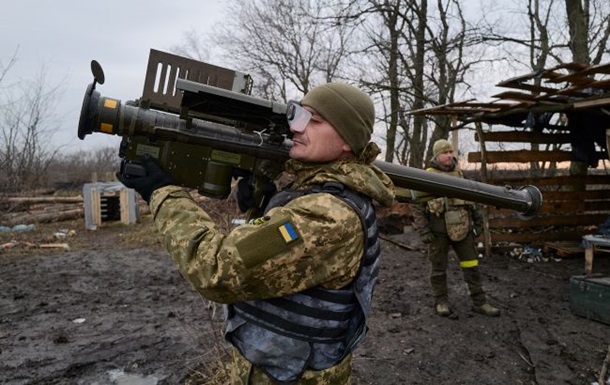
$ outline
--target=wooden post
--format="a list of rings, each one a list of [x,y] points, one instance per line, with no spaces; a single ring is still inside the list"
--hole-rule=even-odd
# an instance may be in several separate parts
[[[102,219],[101,198],[101,194],[98,188],[91,188],[91,201],[92,219],[94,224],[98,227],[102,225]]]
[[[126,224],[130,224],[130,203],[128,191],[127,189],[122,189],[120,192],[120,213],[121,223]]]
[[[481,122],[477,121],[475,124],[476,131],[479,138],[481,157],[481,163],[480,167],[481,179],[482,182],[487,183],[488,178],[487,175],[486,149]],[[492,244],[491,233],[489,227],[489,210],[487,206],[484,206],[483,213],[483,222],[484,228],[483,233],[485,256],[488,257],[491,255]]]
[[[593,260],[595,248],[595,246],[592,242],[587,242],[587,245],[585,251],[585,274],[589,276],[592,272],[593,264]]]

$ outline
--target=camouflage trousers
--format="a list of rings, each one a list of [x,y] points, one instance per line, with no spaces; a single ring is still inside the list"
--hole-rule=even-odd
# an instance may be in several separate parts
[[[454,250],[458,258],[465,282],[467,283],[472,301],[475,306],[480,306],[486,302],[486,297],[482,286],[481,277],[478,266],[478,258],[473,235],[469,234],[466,238],[461,241],[451,241],[446,234],[434,233],[435,237],[434,241],[428,245],[428,257],[431,263],[430,276],[430,281],[435,302],[436,303],[448,301],[447,275],[448,259],[448,254],[451,248]]]
[[[290,384],[293,385],[347,385],[351,384],[352,356],[348,355],[343,361],[336,365],[327,369],[319,371],[307,370],[298,382]],[[231,385],[274,385],[279,384],[270,378],[259,368],[254,366],[246,359],[241,355],[237,349],[233,348],[233,360],[231,364]]]

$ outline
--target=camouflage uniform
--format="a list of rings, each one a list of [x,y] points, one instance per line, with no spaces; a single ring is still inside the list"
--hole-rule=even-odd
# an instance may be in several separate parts
[[[438,197],[418,192],[418,204],[412,204],[414,220],[414,226],[423,239],[430,233],[434,236],[434,241],[429,243],[427,252],[431,265],[430,278],[435,304],[448,302],[447,276],[448,254],[450,247],[454,250],[458,258],[465,280],[468,285],[472,301],[474,306],[480,306],[486,303],[486,297],[482,286],[473,231],[475,228],[479,234],[482,228],[482,216],[477,206],[473,203],[454,198]],[[454,160],[453,168],[449,171],[443,171],[433,159],[430,168],[426,171],[441,173],[458,177],[463,177],[462,171],[457,168],[457,161]]]
[[[359,215],[340,199],[328,194],[309,194],[296,199],[283,206],[271,209],[262,219],[239,227],[226,236],[222,234],[206,212],[197,205],[184,190],[176,186],[166,186],[155,191],[151,198],[150,207],[157,226],[163,236],[166,247],[183,275],[202,296],[215,302],[230,304],[252,300],[286,296],[320,285],[326,288],[339,289],[350,283],[357,273],[363,252],[364,236]],[[287,163],[287,170],[296,176],[292,189],[303,189],[326,182],[338,182],[375,200],[384,205],[391,205],[394,197],[393,186],[390,179],[368,161],[356,161],[352,159],[322,164],[305,164],[292,160]],[[351,355],[341,363],[323,371],[306,371],[299,384],[348,384],[351,371]],[[234,351],[233,384],[268,384],[272,380]],[[298,241],[290,242],[278,230],[278,224],[290,223],[299,236]]]

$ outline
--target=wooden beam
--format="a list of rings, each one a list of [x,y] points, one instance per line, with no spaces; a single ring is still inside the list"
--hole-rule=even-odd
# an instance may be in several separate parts
[[[582,70],[558,77],[553,79],[553,82],[567,82],[578,81],[579,78],[593,74],[603,73],[604,74],[610,74],[610,63],[605,63],[607,64],[602,64],[588,67],[588,68]]]
[[[610,175],[597,175],[577,176],[565,175],[545,177],[533,177],[529,176],[521,177],[514,177],[508,176],[504,177],[499,172],[495,174],[492,173],[492,177],[488,183],[499,185],[503,185],[520,186],[524,185],[549,186],[561,186],[571,184],[602,185],[606,185],[610,184]],[[501,172],[506,176],[507,172]]]
[[[527,84],[521,83],[515,83],[513,84],[507,84],[503,86],[506,87],[514,88],[531,91],[536,93],[547,92],[555,92],[559,90],[555,88]]]
[[[573,105],[575,109],[583,109],[595,107],[605,106],[610,105],[610,97],[603,97],[605,98],[593,99],[585,100],[577,102],[574,102]]]
[[[535,102],[536,100],[536,95],[530,94],[514,91],[505,91],[495,95],[492,95],[493,98],[504,99],[516,100],[524,102]]]
[[[492,132],[488,131],[483,133],[483,137],[484,141],[509,142],[532,143],[544,144],[549,143],[557,144],[570,143],[570,134],[551,134],[528,131],[500,131]],[[475,141],[479,142],[480,140],[478,133],[475,133]]]
[[[608,218],[608,214],[584,214],[582,215],[570,215],[540,216],[532,218],[528,220],[523,220],[517,217],[494,218],[490,218],[490,228],[529,228],[537,226],[543,227],[548,226],[567,226],[598,225],[604,222]]]
[[[578,201],[558,201],[544,200],[542,205],[536,215],[542,215],[546,214],[557,215],[559,214],[564,215],[576,213],[588,213],[595,212],[599,213],[603,212],[610,217],[610,200]],[[489,207],[489,217],[501,217],[514,216],[514,212],[508,209],[501,209]]]
[[[595,189],[597,190],[575,191],[542,191],[543,199],[551,201],[558,201],[562,200],[566,201],[581,200],[594,200],[607,199],[610,195],[608,189]],[[565,185],[578,185],[577,181],[576,182],[568,183]]]
[[[570,161],[575,159],[572,153],[568,151],[561,151],[557,150],[553,151],[542,151],[520,150],[515,150],[511,151],[487,151],[486,156],[486,163],[500,163],[504,162],[509,163],[526,163],[538,161]],[[481,154],[477,152],[472,152],[467,155],[468,162],[475,163],[481,162]]]
[[[506,242],[510,243],[529,244],[533,243],[537,244],[545,242],[558,241],[581,241],[583,235],[589,234],[585,231],[570,230],[572,231],[555,231],[533,232],[529,231],[525,232],[501,233],[492,233],[491,237],[493,244],[497,244]]]
[[[487,151],[486,156],[486,163],[518,163],[541,162],[553,162],[571,161],[575,160],[574,155],[569,151],[563,151],[559,150],[547,151],[519,150],[512,151]],[[468,162],[475,163],[481,162],[481,154],[476,152],[470,152],[467,157]],[[598,159],[608,159],[608,154],[604,152],[597,152]]]

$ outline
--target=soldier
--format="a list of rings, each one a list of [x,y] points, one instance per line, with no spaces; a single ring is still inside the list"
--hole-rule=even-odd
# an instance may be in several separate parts
[[[448,300],[447,277],[448,252],[450,247],[454,250],[459,260],[459,264],[469,289],[474,311],[489,316],[499,316],[500,311],[488,303],[482,286],[475,243],[475,236],[482,233],[482,216],[475,203],[453,198],[439,197],[417,192],[418,203],[412,205],[414,220],[414,226],[424,243],[428,245],[427,255],[431,263],[430,280],[433,292],[435,311],[441,316],[448,316],[452,313]],[[444,139],[434,142],[433,151],[434,156],[427,171],[445,174],[463,178],[463,173],[459,168],[450,142]]]
[[[339,83],[328,83],[312,89],[300,102],[289,103],[287,112],[293,143],[285,169],[295,177],[289,188],[274,195],[267,206],[263,217],[235,229],[227,235],[222,234],[205,211],[197,205],[183,189],[174,185],[151,159],[143,160],[148,176],[135,178],[118,177],[126,186],[136,189],[150,205],[152,215],[170,253],[182,274],[204,298],[227,305],[225,338],[233,345],[232,384],[350,384],[352,352],[365,336],[372,295],[379,267],[380,249],[373,200],[387,206],[393,204],[394,188],[390,178],[371,163],[381,151],[370,139],[374,122],[374,107],[370,97],[354,87]]]

